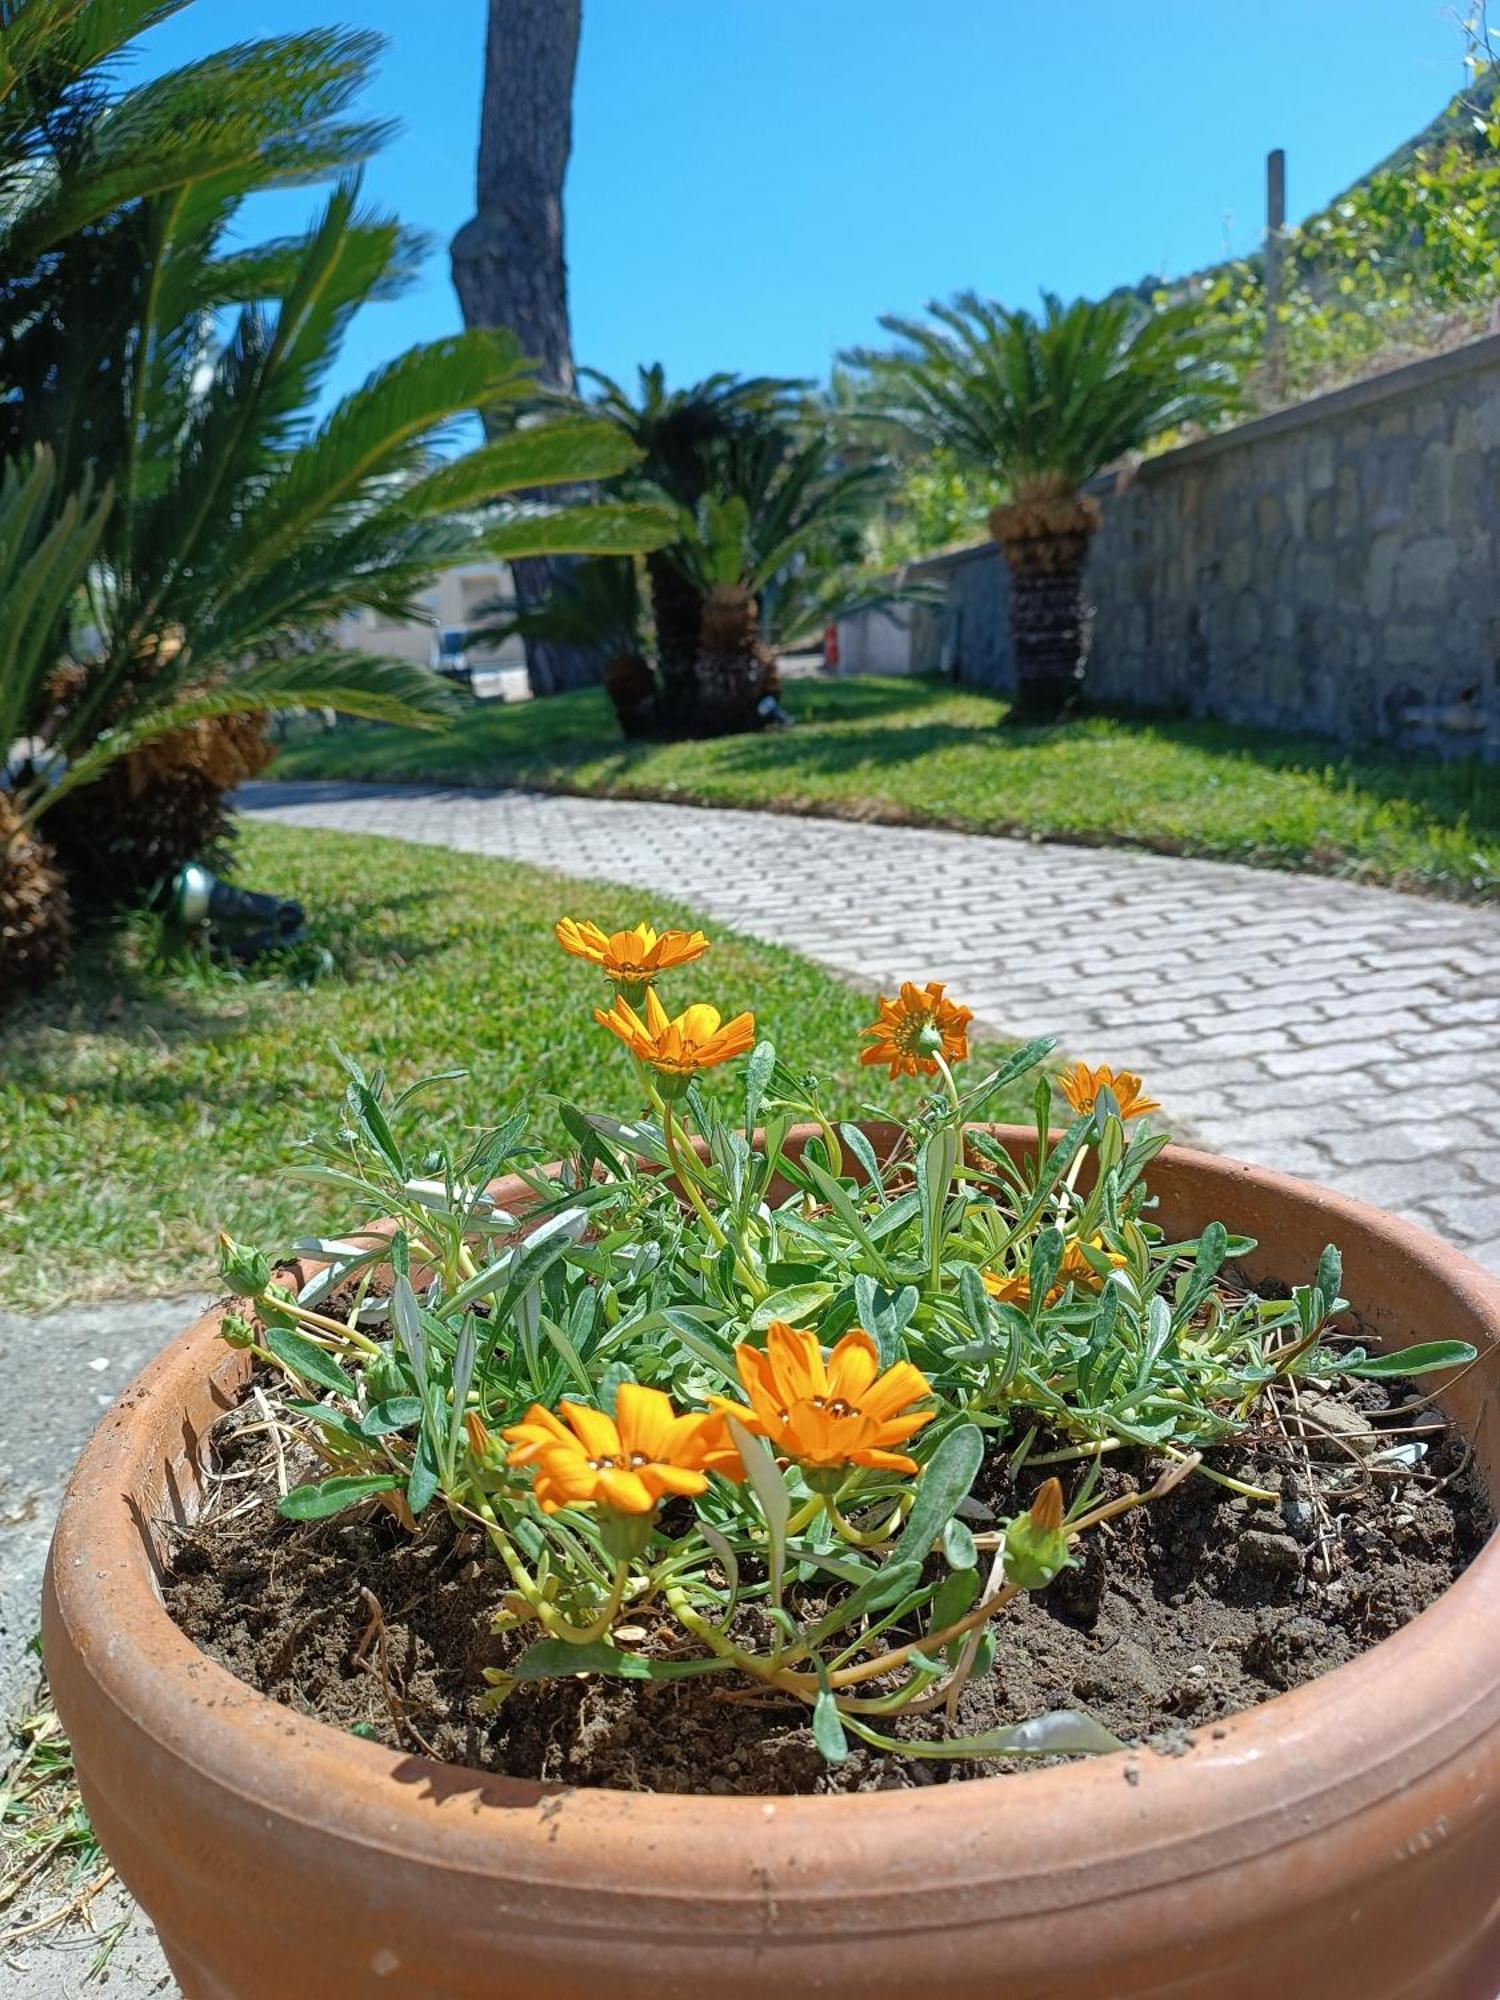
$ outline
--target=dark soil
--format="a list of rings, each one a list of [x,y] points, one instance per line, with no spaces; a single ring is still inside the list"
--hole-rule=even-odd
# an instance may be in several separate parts
[[[773,1699],[729,1700],[727,1678],[656,1685],[589,1679],[522,1684],[496,1714],[483,1711],[484,1667],[506,1665],[527,1641],[489,1630],[502,1582],[478,1539],[432,1513],[415,1541],[383,1510],[294,1525],[275,1513],[274,1460],[263,1430],[238,1436],[233,1416],[219,1430],[219,1467],[248,1476],[222,1486],[220,1507],[178,1542],[165,1593],[173,1617],[198,1644],[237,1676],[296,1709],[403,1749],[527,1778],[665,1792],[798,1793],[906,1788],[993,1773],[1004,1764],[904,1759],[854,1745],[846,1762],[829,1767],[814,1747],[803,1707]],[[1170,1753],[1195,1732],[1334,1668],[1389,1636],[1439,1596],[1481,1548],[1492,1520],[1458,1439],[1431,1410],[1403,1410],[1419,1391],[1402,1383],[1359,1385],[1321,1397],[1323,1420],[1394,1436],[1312,1440],[1310,1457],[1272,1432],[1209,1458],[1217,1469],[1282,1493],[1281,1505],[1251,1504],[1199,1475],[1083,1540],[1079,1566],[997,1615],[994,1671],[965,1689],[958,1721],[967,1734],[1057,1708],[1083,1708],[1123,1738]],[[1046,1474],[1038,1469],[1007,1489],[1000,1459],[982,1473],[975,1496],[998,1514],[1012,1514]],[[1162,1465],[1122,1454],[1105,1461],[1104,1497],[1148,1486]],[[1425,1450],[1416,1469],[1370,1457],[1412,1441],[1412,1423]],[[940,1736],[942,1712],[884,1726],[892,1734]],[[1056,1467],[1071,1487],[1082,1477],[1077,1463]]]

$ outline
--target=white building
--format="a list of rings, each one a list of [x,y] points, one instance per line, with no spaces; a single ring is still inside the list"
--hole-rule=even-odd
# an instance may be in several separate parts
[[[462,654],[478,679],[491,683],[481,691],[495,692],[497,678],[510,698],[526,693],[524,644],[514,636],[497,646],[467,647],[467,633],[477,624],[494,622],[496,614],[484,608],[513,595],[507,566],[497,562],[463,564],[443,573],[431,587],[416,598],[425,613],[419,620],[392,620],[368,609],[345,615],[337,629],[338,643],[353,649],[408,659],[435,667]]]

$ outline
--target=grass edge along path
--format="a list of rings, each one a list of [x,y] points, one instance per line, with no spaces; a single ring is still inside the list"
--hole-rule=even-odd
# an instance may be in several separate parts
[[[786,701],[801,720],[792,731],[698,742],[625,745],[599,689],[517,704],[483,703],[451,731],[435,733],[362,725],[297,737],[281,752],[271,777],[502,787],[920,826],[1089,846],[1119,846],[1337,876],[1463,899],[1500,897],[1500,766],[1448,762],[1385,750],[1348,751],[1318,739],[1204,721],[1088,714],[1051,729],[1001,729],[1003,699],[934,679],[854,678],[791,683]]]

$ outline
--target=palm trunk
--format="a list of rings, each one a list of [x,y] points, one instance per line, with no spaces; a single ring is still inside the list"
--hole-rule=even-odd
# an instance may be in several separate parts
[[[581,0],[490,0],[477,187],[478,212],[452,239],[452,273],[467,327],[509,326],[538,365],[542,385],[571,394],[575,381],[569,324],[562,191],[571,145],[571,100],[581,22]],[[603,664],[598,651],[535,636],[525,640],[531,691],[540,696],[599,682]],[[572,567],[572,559],[535,557],[515,562],[511,567],[517,603],[525,611],[545,601]]]
[[[51,848],[23,825],[9,794],[0,790],[0,1010],[29,991],[39,990],[57,976],[68,958],[71,931],[69,898]]]
[[[69,881],[74,906],[83,913],[101,913],[125,906],[160,903],[182,864],[198,860],[221,874],[229,871],[237,826],[229,802],[235,788],[264,770],[274,752],[262,715],[213,717],[155,740],[114,763],[98,778],[67,794],[46,817],[46,829]]]
[[[696,664],[694,733],[704,737],[747,732],[762,726],[760,704],[766,692],[772,656],[761,642],[757,601],[749,592],[737,586],[717,586],[703,605],[701,647]]]
[[[1017,691],[1009,719],[1012,723],[1048,723],[1057,721],[1075,704],[1084,679],[1091,619],[1084,591],[1084,574],[1090,543],[1099,521],[1098,505],[1084,495],[1067,499],[1012,503],[993,510],[988,525],[1006,560],[1011,582],[1010,617]]]
[[[646,559],[661,689],[659,718],[667,732],[681,735],[692,734],[697,690],[697,664],[702,633],[703,599],[673,561],[669,550],[653,551]]]

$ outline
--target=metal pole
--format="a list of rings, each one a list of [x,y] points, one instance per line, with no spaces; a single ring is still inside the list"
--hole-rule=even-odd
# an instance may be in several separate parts
[[[1285,179],[1285,151],[1277,147],[1268,153],[1266,164],[1266,201],[1267,221],[1264,254],[1266,309],[1265,357],[1269,391],[1274,397],[1282,388],[1282,344],[1278,310],[1282,300],[1284,277]]]

